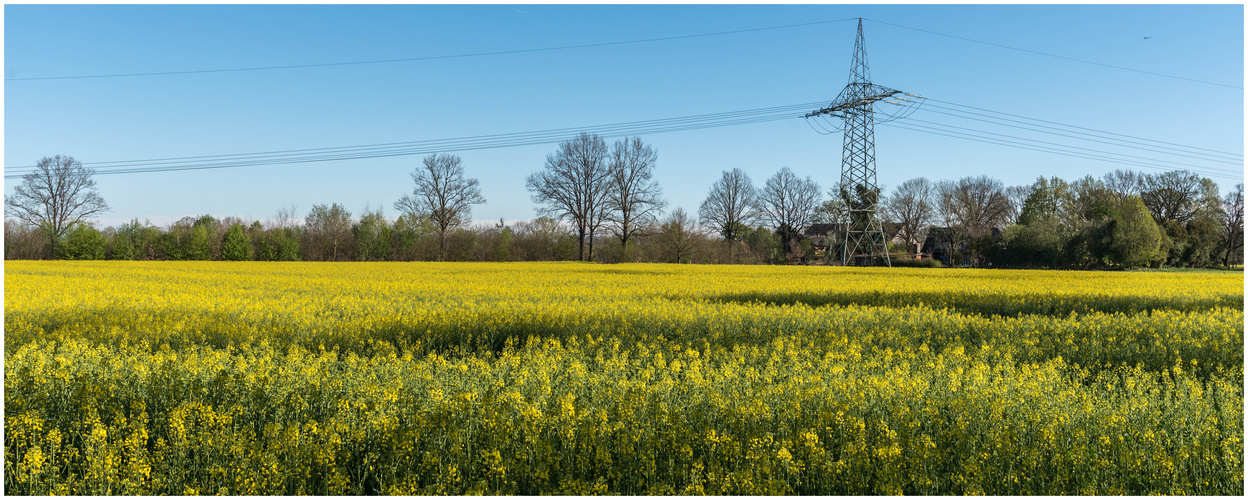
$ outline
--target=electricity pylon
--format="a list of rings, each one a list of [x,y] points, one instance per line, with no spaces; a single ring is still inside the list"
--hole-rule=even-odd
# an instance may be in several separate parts
[[[891,267],[885,234],[877,214],[880,193],[877,184],[873,130],[877,111],[882,114],[881,123],[909,115],[921,104],[922,97],[871,83],[863,33],[862,22],[860,17],[856,38],[849,82],[831,104],[803,116],[829,133],[844,129],[840,196],[845,205],[844,229],[841,236],[842,264],[847,265],[857,257],[863,257],[863,265],[874,265],[876,260],[882,257],[884,264]],[[879,111],[875,109],[875,103],[882,102],[899,107]],[[840,123],[831,122],[827,117],[841,118]],[[905,99],[902,94],[916,99]]]

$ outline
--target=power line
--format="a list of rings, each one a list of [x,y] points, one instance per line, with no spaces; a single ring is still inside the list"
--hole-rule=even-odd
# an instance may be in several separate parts
[[[631,40],[549,47],[431,56],[373,60],[253,67],[195,70],[110,74],[15,78],[5,78],[5,82],[12,81],[64,80],[158,76],[235,72],[261,71],[291,69],[379,64],[504,55],[567,50],[633,44],[727,35],[770,30],[786,29],[856,20],[857,18],[820,21],[695,34]]]
[[[457,146],[416,148],[395,152],[376,152],[348,155],[330,155],[302,158],[289,158],[263,161],[224,163],[194,164],[177,166],[122,169],[96,172],[97,175],[198,170],[303,163],[391,157],[480,150],[543,144],[571,138],[564,136],[559,138],[545,138],[476,144],[468,144]],[[627,135],[654,134],[767,122],[794,118],[792,116],[780,116],[728,121],[705,125],[674,126],[663,128],[600,134],[606,138],[620,137]],[[6,174],[6,178],[14,177]]]
[[[261,158],[309,153],[396,150],[413,147],[449,147],[485,141],[522,139],[544,141],[554,138],[565,138],[583,131],[617,132],[631,130],[647,130],[651,128],[680,124],[699,123],[715,123],[731,119],[751,119],[776,115],[787,118],[812,103],[800,104],[736,111],[610,124],[544,130],[528,132],[474,136],[460,138],[386,143],[350,146],[286,150],[252,153],[164,158],[141,160],[97,162],[85,164],[105,168],[118,165],[131,166],[146,163],[168,164],[173,163],[185,163],[196,160],[241,157]]]
[[[1081,135],[1072,135],[1078,132],[1064,133],[1059,132],[1070,132],[1065,130],[1047,126],[1026,124],[1042,128],[1034,128],[1030,126],[1014,125],[993,120],[960,115],[960,110],[953,113],[940,111],[929,107],[923,110],[933,113],[984,123],[1004,126],[1036,132],[1121,147],[1212,162],[1243,166],[1243,159],[1235,160],[1197,156],[1206,154],[1201,152],[1196,155],[1180,152],[1165,151],[1166,147],[1155,148],[1148,144],[1131,141],[1116,140],[1111,138],[1103,140],[1098,136],[1085,134]],[[1043,127],[1058,131],[1043,130]],[[939,108],[941,106],[931,106]]]
[[[1065,127],[1115,136],[1123,137],[1145,141],[1152,142],[1194,150],[1206,151],[1232,157],[1243,158],[1243,154],[1190,146],[1174,143],[1105,131],[1084,127],[1066,124],[997,111],[931,98],[927,98],[928,101],[937,102],[959,107],[973,109],[984,112],[1008,116]]]
[[[1012,141],[987,137],[941,131],[927,128],[905,126],[895,122],[891,122],[884,125],[901,129],[961,139],[975,142],[979,142],[1066,156],[1122,164],[1166,171],[1177,170],[1189,170],[1180,168],[1173,168],[1168,166],[1115,159],[1110,157],[1069,152],[1047,147],[1029,145]],[[1220,173],[1205,173],[1210,176],[1233,180],[1237,180],[1243,178]]]
[[[97,174],[111,174],[210,169],[386,157],[543,144],[565,140],[582,131],[598,133],[607,137],[674,132],[782,120],[798,117],[810,107],[818,105],[821,101],[791,105],[681,117],[529,132],[434,140],[376,144],[372,145],[304,149],[250,153],[85,163],[95,169]],[[33,165],[7,169],[5,178],[20,178],[25,171],[34,170]]]
[[[1020,48],[953,35],[946,34],[867,18],[867,20],[887,25],[940,36],[1012,50],[1087,64],[1150,75],[1163,77],[1228,88],[1243,90],[1243,86],[1237,86],[1154,72],[1096,62],[1027,49]]]
[[[826,103],[818,101],[798,104],[678,117],[517,133],[484,135],[456,138],[320,148],[295,149],[250,153],[193,156],[84,163],[101,175],[163,172],[309,163],[479,150],[553,143],[565,140],[582,131],[594,132],[607,137],[614,137],[675,132],[786,120],[800,117],[807,109]],[[957,128],[974,132],[984,142],[1095,160],[1160,169],[1177,170],[1192,165],[1017,137],[932,122],[924,122],[936,127]],[[5,178],[19,178],[34,166],[7,168]],[[965,134],[951,133],[946,129],[943,134],[917,124],[915,130],[971,140]],[[1223,173],[1201,172],[1213,176],[1228,177]],[[1072,148],[1097,154],[1071,152]],[[1060,154],[1055,147],[1069,148]],[[1215,167],[1196,167],[1203,169],[1220,170]],[[1154,162],[1145,165],[1138,160]]]
[[[1123,158],[1128,158],[1156,162],[1161,161],[1171,165],[1188,167],[1192,170],[1197,171],[1211,175],[1240,173],[1238,171],[1184,163],[1168,162],[1161,160],[1122,153],[1116,153],[1093,149],[1026,138],[984,131],[975,129],[920,120],[910,119],[908,123],[924,124],[931,126],[962,130],[988,136],[1002,137],[1032,143],[1103,154],[1108,154]]]

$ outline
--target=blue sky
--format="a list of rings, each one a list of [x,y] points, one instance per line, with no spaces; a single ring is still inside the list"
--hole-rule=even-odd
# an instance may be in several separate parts
[[[30,165],[42,157],[60,154],[91,162],[256,152],[448,138],[606,124],[832,100],[847,81],[856,25],[853,21],[698,38],[545,52],[382,64],[263,71],[72,80],[11,80],[32,77],[174,71],[417,57],[621,41],[863,17],[873,82],[948,103],[1243,155],[1244,90],[1070,61],[896,27],[878,21],[1072,58],[1239,87],[1243,87],[1243,6],[1082,6],[804,5],[800,6],[532,5],[440,6],[4,6],[4,158],[6,169]],[[96,176],[101,193],[113,209],[99,220],[109,226],[137,217],[161,225],[199,213],[263,220],[294,204],[302,217],[313,204],[339,202],[355,213],[380,206],[393,217],[392,203],[413,187],[409,176],[420,155],[330,162],[194,171]],[[817,134],[800,119],[642,136],[659,151],[656,175],[671,205],[693,213],[723,169],[743,168],[759,186],[784,165],[828,188],[840,177],[841,138]],[[1011,185],[1031,183],[1039,174],[1070,179],[1120,168],[1157,170],[994,145],[880,125],[875,130],[879,182],[888,188],[919,175],[935,180],[987,174]],[[475,220],[523,220],[535,215],[523,178],[541,167],[553,144],[459,152],[469,176],[479,178],[487,204],[474,207]],[[1214,163],[1031,133],[1028,138],[1231,171],[1213,179],[1226,191],[1243,179],[1243,162]],[[910,118],[1018,136],[1029,132],[922,111]],[[6,195],[20,181],[5,179]]]

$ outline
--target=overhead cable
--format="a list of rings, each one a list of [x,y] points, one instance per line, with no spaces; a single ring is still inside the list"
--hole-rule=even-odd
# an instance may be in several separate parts
[[[1047,146],[1112,155],[1117,157],[1156,162],[1160,161],[1173,166],[1186,167],[1193,170],[1201,170],[1212,175],[1216,173],[1227,174],[1241,173],[1241,171],[1184,163],[1173,162],[1122,153],[1109,152],[1095,149],[1056,143],[974,129],[969,128],[914,119],[907,122],[932,127],[943,127],[943,129],[955,129],[973,133],[983,136],[993,136]]]
[[[1017,125],[1005,124],[990,120],[961,116],[957,114],[944,112],[928,108],[926,111],[942,115],[974,121],[981,123],[999,125],[1046,134],[1076,139],[1084,141],[1148,152],[1176,156],[1210,162],[1242,166],[1244,160],[1214,159],[1188,154],[1163,150],[1139,145],[1125,144],[1111,140],[1102,140],[1089,136],[1082,136],[1075,133],[1069,134]]]
[[[905,126],[897,122],[885,124],[885,126],[906,130],[931,134],[971,141],[998,145],[1072,157],[1088,159],[1166,171],[1191,170],[1183,168],[1175,168],[1171,166],[1136,161],[1124,160],[1109,157],[1058,150],[1054,148],[1038,146],[1001,139],[941,131],[929,128]],[[1233,180],[1242,179],[1242,175],[1238,177],[1222,173],[1205,173],[1209,176]]]
[[[1245,156],[1241,153],[1228,152],[1186,145],[1111,132],[1052,121],[1034,118],[1008,113],[936,99],[929,98],[928,101],[941,103],[962,108],[966,108],[993,114],[1007,116],[1037,122],[1106,135],[1126,138],[1177,147],[1179,151],[1188,150],[1193,153],[1203,151],[1217,154],[1209,156],[1224,156],[1241,159]],[[970,114],[974,114],[967,111],[961,111]]]
[[[308,68],[379,64],[477,57],[556,51],[633,44],[717,36],[771,30],[787,29],[855,20],[859,18],[848,18],[844,19],[829,20],[705,33],[630,40],[537,48],[508,50],[445,55],[324,63],[194,70],[103,74],[13,78],[5,78],[5,82],[12,81],[65,80],[180,75],[214,73],[263,71]]]
[[[384,143],[350,146],[283,150],[251,153],[211,155],[83,163],[100,175],[213,169],[324,162],[478,150],[555,143],[572,138],[581,131],[597,133],[606,137],[616,137],[675,132],[786,120],[800,117],[807,110],[824,102],[818,101],[789,105],[583,127],[574,127],[518,133],[483,135],[458,138]],[[1206,167],[1103,150],[1036,140],[934,122],[911,120],[916,122],[908,129],[967,139],[970,134],[953,132],[947,129],[955,128],[970,132],[982,142],[1053,153],[1059,151],[1067,156],[1171,170],[1193,170],[1213,176],[1227,177],[1230,170],[1216,167]],[[6,168],[5,179],[20,178],[24,173],[34,170],[33,166]],[[1097,131],[1110,136],[1133,137],[1102,131]],[[1180,148],[1201,149],[1182,145],[1174,144]],[[1044,121],[1015,115],[1008,115],[1030,120]]]
[[[255,153],[84,163],[101,175],[125,173],[195,170],[372,158],[473,150],[553,143],[572,138],[579,132],[588,132],[610,137],[673,132],[783,120],[797,117],[808,108],[818,102],[749,110],[682,117],[530,132],[423,141],[416,141],[358,146],[277,151]],[[7,168],[5,178],[18,178],[34,166]]]

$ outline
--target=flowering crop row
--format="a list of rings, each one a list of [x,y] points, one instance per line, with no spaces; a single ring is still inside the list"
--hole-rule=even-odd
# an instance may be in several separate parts
[[[1243,494],[1243,283],[1241,274],[1108,273],[525,264],[9,263],[5,271],[5,492],[21,494],[454,494],[458,493],[937,494]]]

